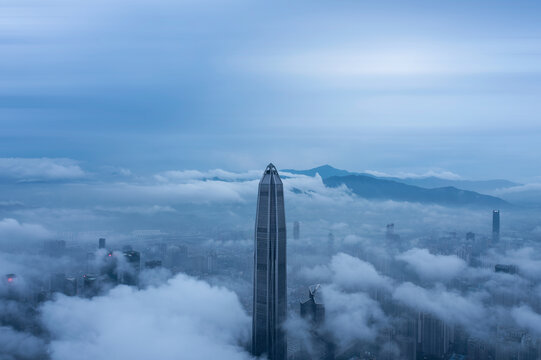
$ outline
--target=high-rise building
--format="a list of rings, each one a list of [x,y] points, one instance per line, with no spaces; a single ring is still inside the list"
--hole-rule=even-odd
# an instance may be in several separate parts
[[[501,264],[496,264],[494,268],[495,272],[499,272],[511,274],[516,274],[517,272],[517,268],[515,265]]]
[[[321,327],[325,320],[325,305],[315,302],[315,296],[319,288],[319,284],[309,288],[309,300],[300,303],[300,314],[303,319],[306,320],[310,327],[309,331],[310,337],[310,350],[304,343],[301,347],[299,354],[296,358],[302,359],[333,360],[335,357],[335,351],[333,342],[329,340],[332,337],[323,332]]]
[[[99,292],[99,288],[100,288],[97,275],[91,274],[86,274],[84,275],[83,276],[83,293],[85,297],[91,297],[96,296]]]
[[[8,291],[4,294],[0,292],[0,296],[5,296],[7,300],[8,299],[13,300],[19,300],[20,297],[19,294],[17,283],[18,283],[16,274],[10,273],[5,275],[5,288],[3,288]],[[0,284],[0,291],[2,291],[3,289],[2,289],[4,284]]]
[[[98,247],[100,249],[104,249],[106,246],[106,239],[104,238],[99,238],[99,242]]]
[[[59,292],[61,293],[65,293],[66,283],[66,278],[65,274],[61,273],[59,273],[51,275],[50,284],[50,289],[51,293]]]
[[[493,214],[492,231],[492,242],[496,244],[499,240],[500,236],[500,211],[498,210],[493,210]]]
[[[206,272],[209,274],[213,274],[216,272],[217,266],[217,255],[215,251],[213,250],[207,253],[207,261]]]
[[[300,223],[297,221],[294,222],[293,233],[293,237],[296,241],[297,240],[300,238]]]
[[[428,313],[419,313],[418,318],[418,340],[420,347],[422,358],[436,358],[441,359],[448,353],[453,336],[453,328],[449,326],[443,321]]]
[[[325,316],[325,308],[323,304],[316,303],[315,299],[315,295],[319,287],[319,283],[318,285],[309,288],[309,298],[306,302],[301,302],[300,307],[300,314],[302,318],[307,320],[310,323],[316,326],[320,325],[324,322]]]
[[[127,267],[123,268],[122,279],[122,283],[128,285],[134,286],[138,284],[138,280],[140,271],[140,254],[138,251],[128,250],[123,252],[124,259],[126,262]]]
[[[117,253],[112,251],[103,256],[103,261],[100,266],[99,271],[102,276],[101,280],[115,285],[118,283],[119,279],[118,266],[118,262]]]
[[[65,291],[65,295],[70,296],[76,296],[77,294],[77,279],[74,277],[67,277],[66,280]]]
[[[6,283],[7,281],[8,285],[14,283],[16,278],[16,274],[10,273],[11,274],[6,274],[5,279],[6,277]]]
[[[68,296],[73,296],[77,295],[77,279],[73,277],[66,277],[66,275],[62,273],[59,273],[51,275],[50,286],[50,293],[61,293]]]
[[[287,316],[287,308],[286,295],[287,289],[286,266],[286,230],[283,185],[276,168],[273,164],[269,164],[265,170],[262,178],[259,184],[255,228],[254,271],[252,342],[252,355],[259,356],[265,354],[271,360],[285,360],[287,356],[287,344],[285,331],[283,325]]]

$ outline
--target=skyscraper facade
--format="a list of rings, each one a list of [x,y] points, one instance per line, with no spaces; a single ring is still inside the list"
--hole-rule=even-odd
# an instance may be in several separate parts
[[[494,210],[493,213],[492,233],[492,239],[493,243],[497,243],[499,241],[500,235],[500,211],[498,210]]]
[[[269,163],[259,184],[255,228],[254,271],[253,312],[252,337],[252,353],[256,356],[266,354],[269,360],[285,360],[287,356],[287,344],[285,332],[283,326],[287,316],[287,309],[286,294],[287,290],[286,267],[286,230],[283,185],[278,173],[274,165]]]

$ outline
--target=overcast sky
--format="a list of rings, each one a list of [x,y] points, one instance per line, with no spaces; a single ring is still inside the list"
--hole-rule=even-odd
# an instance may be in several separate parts
[[[87,167],[112,166],[148,173],[171,169],[213,169],[243,170],[263,168],[271,160],[281,168],[307,168],[326,163],[352,170],[403,172],[450,171],[466,178],[505,178],[522,181],[539,181],[541,174],[538,165],[541,151],[541,40],[540,3],[536,1],[344,1],[250,2],[246,1],[88,0],[0,0],[0,157],[34,158],[41,157],[74,159]]]

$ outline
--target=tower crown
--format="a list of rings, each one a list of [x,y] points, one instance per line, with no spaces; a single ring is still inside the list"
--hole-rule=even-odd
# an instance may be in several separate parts
[[[269,163],[265,170],[265,174],[276,174],[278,173],[276,167],[271,163]]]

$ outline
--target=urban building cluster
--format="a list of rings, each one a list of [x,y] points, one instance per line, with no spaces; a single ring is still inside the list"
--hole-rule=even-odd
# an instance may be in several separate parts
[[[497,323],[494,337],[489,340],[477,337],[468,328],[447,322],[428,311],[413,310],[400,304],[389,294],[375,289],[367,292],[372,299],[378,302],[385,313],[392,316],[393,323],[381,330],[374,342],[361,340],[351,343],[346,347],[338,345],[337,340],[326,325],[326,306],[319,296],[325,285],[307,283],[293,273],[288,280],[288,243],[300,241],[302,229],[299,221],[293,222],[291,239],[287,237],[284,192],[283,185],[275,166],[269,163],[259,184],[253,247],[234,245],[217,249],[201,235],[149,233],[133,240],[131,244],[123,243],[111,244],[103,236],[92,245],[71,244],[63,240],[46,241],[38,252],[53,263],[62,259],[72,259],[63,268],[65,272],[52,272],[33,279],[24,279],[16,273],[5,274],[2,299],[14,303],[28,316],[23,319],[2,312],[0,324],[39,335],[43,331],[36,317],[40,304],[59,295],[93,298],[118,285],[142,287],[143,274],[165,270],[171,275],[181,272],[215,283],[222,279],[233,279],[244,286],[238,293],[241,302],[252,317],[252,338],[248,350],[255,356],[264,356],[271,360],[337,359],[388,360],[395,359],[397,352],[403,360],[465,359],[470,360],[532,360],[541,358],[541,340],[528,332],[506,323]],[[500,210],[494,210],[492,214],[492,234],[485,236],[470,232],[459,234],[453,232],[442,235],[428,235],[418,239],[416,245],[427,249],[434,254],[455,255],[471,267],[488,268],[482,256],[487,248],[502,246],[500,232]],[[373,264],[379,273],[397,279],[406,280],[408,275],[400,268],[393,265],[391,260],[373,258],[354,245],[338,247],[334,233],[329,231],[323,246],[312,251],[332,256],[338,250]],[[389,223],[382,231],[381,246],[405,251],[411,246],[397,231],[394,223]],[[286,320],[294,313],[307,323],[307,333],[301,337],[286,331]],[[505,292],[490,299],[494,306],[512,306],[520,304],[521,298],[512,292]],[[515,263],[490,264],[490,271],[512,275],[520,272]],[[457,279],[453,285],[458,290],[467,290],[476,286],[475,279]],[[397,349],[385,350],[385,344],[393,344]],[[541,303],[534,309],[541,313]]]

